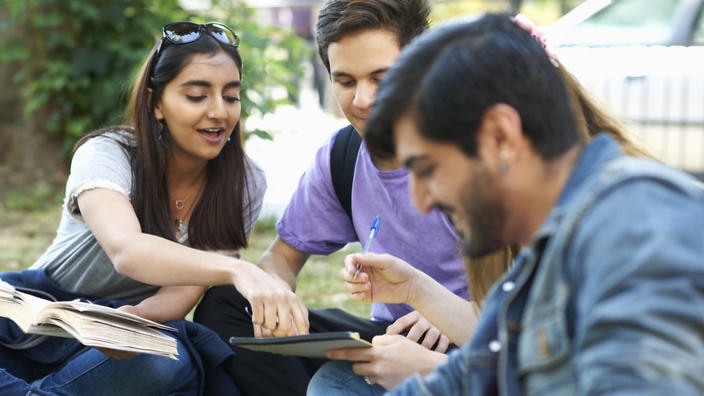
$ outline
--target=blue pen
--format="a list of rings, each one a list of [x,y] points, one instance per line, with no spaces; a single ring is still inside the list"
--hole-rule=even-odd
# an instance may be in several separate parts
[[[379,229],[380,223],[380,217],[381,216],[377,215],[374,220],[372,224],[370,229],[370,233],[368,239],[367,239],[362,251],[362,254],[366,254],[369,250],[371,246],[372,242],[374,238],[377,234]],[[362,267],[358,262],[355,271],[353,278],[356,279],[360,272]]]

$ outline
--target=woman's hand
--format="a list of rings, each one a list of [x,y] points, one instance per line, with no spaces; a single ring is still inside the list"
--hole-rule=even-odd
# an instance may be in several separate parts
[[[250,303],[252,320],[255,337],[282,336],[309,334],[308,311],[304,304],[295,294],[287,283],[265,272],[258,266],[249,263],[242,265],[233,284],[237,289]]]

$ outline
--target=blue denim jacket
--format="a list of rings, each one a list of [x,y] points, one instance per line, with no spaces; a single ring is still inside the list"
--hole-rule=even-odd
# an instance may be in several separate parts
[[[579,394],[704,395],[704,190],[699,182],[683,173],[649,160],[624,157],[615,141],[606,136],[598,136],[584,149],[560,198],[530,244],[521,251],[510,271],[494,285],[487,298],[476,332],[469,343],[448,356],[448,362],[423,379],[417,376],[406,381],[394,391],[393,395],[575,395]]]

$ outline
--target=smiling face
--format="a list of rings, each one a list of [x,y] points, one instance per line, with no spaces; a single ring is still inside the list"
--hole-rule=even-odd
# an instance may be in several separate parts
[[[395,35],[389,31],[381,29],[368,30],[345,36],[337,42],[331,43],[328,48],[328,54],[330,65],[330,72],[334,94],[339,105],[345,116],[358,132],[362,134],[374,102],[380,80],[399,55],[400,48]]]
[[[397,159],[407,167],[410,175],[409,186],[410,192],[415,205],[420,212],[427,213],[435,207],[447,214],[452,220],[463,239],[464,253],[469,257],[479,257],[506,245],[501,238],[506,222],[505,210],[502,208],[495,177],[481,158],[471,158],[464,154],[456,145],[428,140],[419,133],[413,117],[407,114],[400,117],[393,125]]]
[[[241,107],[240,96],[240,72],[232,58],[220,50],[215,55],[203,54],[196,54],[177,76],[167,84],[154,112],[157,119],[165,121],[173,143],[173,152],[175,157],[184,159],[188,158],[197,161],[205,161],[215,158],[223,148],[240,118]]]

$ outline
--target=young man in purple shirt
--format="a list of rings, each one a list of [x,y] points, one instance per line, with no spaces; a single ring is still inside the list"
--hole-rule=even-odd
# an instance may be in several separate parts
[[[356,331],[367,340],[381,334],[403,334],[408,336],[393,345],[372,348],[358,359],[384,367],[389,376],[405,377],[415,371],[433,367],[450,345],[449,340],[408,305],[376,303],[372,305],[371,319],[361,318],[338,309],[307,310],[303,304],[290,304],[290,294],[295,291],[297,275],[311,254],[330,254],[353,242],[365,243],[376,215],[381,217],[381,228],[371,247],[373,253],[388,253],[403,259],[429,275],[462,298],[469,298],[463,260],[459,254],[458,236],[448,218],[439,209],[419,215],[408,193],[408,171],[396,160],[373,162],[363,144],[358,151],[351,191],[351,219],[336,195],[331,174],[331,150],[339,130],[318,151],[312,165],[304,174],[277,226],[278,236],[261,258],[259,265],[279,282],[247,292],[249,302],[234,287],[215,287],[210,289],[196,311],[194,319],[212,328],[226,340],[233,336],[273,336],[331,331]],[[371,111],[379,82],[405,45],[427,28],[430,5],[424,0],[330,0],[321,8],[317,28],[317,39],[320,56],[329,72],[336,100],[355,132],[363,136],[366,120]],[[260,395],[305,394],[309,379],[324,361],[275,355],[234,348],[236,352],[230,371],[242,393]],[[417,348],[420,341],[426,347],[424,356],[409,364],[407,348]],[[355,381],[364,381],[366,373],[363,366],[354,368],[360,376],[353,376]],[[370,391],[383,392],[382,386],[369,383]]]

